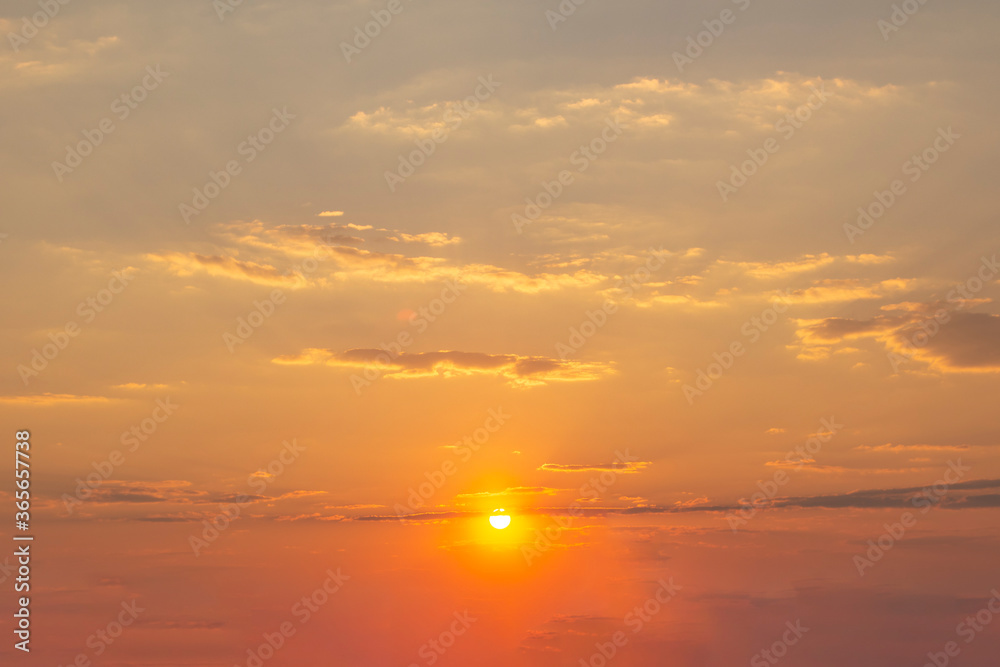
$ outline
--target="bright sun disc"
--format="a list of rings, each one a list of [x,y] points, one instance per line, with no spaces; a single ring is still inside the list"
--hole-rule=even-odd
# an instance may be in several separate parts
[[[508,514],[498,514],[505,511],[502,508],[494,511],[493,515],[489,517],[490,524],[495,528],[499,530],[505,529],[510,525],[511,518]]]

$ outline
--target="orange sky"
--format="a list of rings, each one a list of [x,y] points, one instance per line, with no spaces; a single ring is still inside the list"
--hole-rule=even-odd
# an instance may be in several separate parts
[[[32,431],[33,652],[15,651],[7,610],[2,664],[219,667],[471,665],[689,667],[733,665],[916,667],[942,656],[962,667],[994,667],[1000,610],[996,405],[1000,334],[995,187],[998,7],[976,0],[924,5],[907,15],[888,3],[519,3],[258,1],[41,3],[13,0],[0,9],[0,89],[4,90],[0,271],[5,277],[0,419],[9,432]],[[3,610],[14,609],[13,547],[0,552]],[[487,523],[498,507],[513,518],[502,532]],[[0,486],[13,522],[13,485]]]

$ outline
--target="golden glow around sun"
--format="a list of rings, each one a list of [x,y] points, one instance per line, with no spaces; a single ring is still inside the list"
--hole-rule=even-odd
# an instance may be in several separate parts
[[[510,525],[511,519],[510,515],[504,514],[505,510],[501,508],[501,509],[494,510],[494,514],[489,517],[489,521],[492,526],[499,530],[505,529]]]

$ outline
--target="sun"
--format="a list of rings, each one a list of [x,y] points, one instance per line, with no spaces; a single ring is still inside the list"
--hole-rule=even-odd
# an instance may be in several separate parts
[[[506,528],[510,525],[511,519],[510,515],[504,514],[505,510],[503,508],[494,510],[494,514],[489,517],[490,524],[496,529],[501,530]]]

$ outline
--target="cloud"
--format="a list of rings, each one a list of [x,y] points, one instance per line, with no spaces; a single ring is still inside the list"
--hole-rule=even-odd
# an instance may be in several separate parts
[[[334,522],[344,521],[347,517],[343,515],[326,515],[321,513],[315,512],[316,513],[289,515],[279,515],[271,518],[276,521],[283,522],[313,521]]]
[[[220,223],[212,227],[212,232],[228,245],[242,246],[241,252],[265,251],[271,254],[272,261],[277,261],[282,257],[304,257],[314,255],[318,249],[339,245],[354,246],[363,244],[365,239],[357,236],[356,232],[371,229],[371,227],[337,223],[311,224],[289,224],[269,225],[260,220]]]
[[[294,490],[275,496],[261,495],[242,492],[214,492],[192,488],[192,483],[184,480],[140,481],[106,480],[89,490],[89,494],[83,501],[85,505],[143,504],[217,505],[231,503],[247,504],[264,503],[271,503],[313,496],[324,495],[326,491],[310,490]],[[155,521],[186,521],[203,519],[203,514],[199,512],[178,512],[180,513],[150,515],[136,520]]]
[[[647,299],[645,303],[650,304],[656,304],[670,306],[691,306],[697,308],[716,308],[722,305],[720,301],[710,299],[705,300],[689,295],[655,295]]]
[[[187,522],[200,521],[212,517],[208,512],[176,512],[175,513],[155,514],[145,515],[131,518],[131,520],[140,522],[159,523],[182,523]]]
[[[107,397],[82,395],[65,394],[43,393],[44,394],[13,396],[0,396],[0,404],[6,404],[30,407],[45,407],[60,404],[76,404],[105,403],[114,400]]]
[[[210,502],[208,492],[192,489],[190,482],[182,480],[167,480],[156,482],[143,482],[112,480],[106,480],[90,491],[85,503],[104,504],[127,503],[179,503],[184,504]]]
[[[844,467],[824,464],[819,464],[815,459],[803,459],[795,460],[780,459],[772,461],[765,462],[765,466],[824,473],[839,473],[846,472],[848,469]]]
[[[651,504],[648,499],[640,496],[619,496],[618,500],[626,503],[632,507],[641,507],[648,506]],[[692,503],[696,503],[696,501],[688,501]]]
[[[540,471],[559,472],[596,472],[611,471],[623,474],[634,473],[639,472],[653,464],[650,462],[617,462],[598,464],[567,464],[545,463],[536,469]]]
[[[405,515],[406,521],[418,521],[435,522],[447,519],[455,519],[481,517],[486,516],[484,512],[451,510],[450,511],[430,512],[423,512]],[[354,521],[376,522],[391,521],[399,521],[401,516],[394,514],[390,515],[370,515],[355,517],[350,520]]]
[[[410,234],[398,231],[395,235],[386,237],[390,240],[405,243],[420,243],[436,247],[440,247],[457,244],[461,243],[461,238],[449,236],[448,234],[441,232],[434,232],[418,234]]]
[[[903,318],[880,316],[871,320],[863,321],[846,318],[833,317],[820,320],[799,320],[798,337],[808,344],[837,342],[864,337],[869,337],[903,322]]]
[[[347,505],[328,505],[324,506],[324,509],[344,509],[348,510],[365,509],[377,509],[386,507],[385,505],[375,504],[349,504]]]
[[[958,312],[952,315],[951,321],[941,325],[939,331],[930,336],[922,323],[911,323],[893,332],[888,344],[898,354],[911,356],[927,363],[934,369],[948,373],[971,372],[1000,372],[1000,315]],[[926,344],[921,344],[926,338]]]
[[[684,272],[645,283],[637,302],[643,307],[657,305],[717,308],[777,298],[789,304],[816,305],[849,301],[882,299],[912,288],[918,281],[898,277],[879,279],[867,276],[843,275],[845,271],[850,274],[867,273],[869,265],[884,264],[895,259],[888,255],[859,255],[837,256],[826,253],[801,255],[793,259],[774,261],[755,261],[722,259],[704,260],[688,251],[682,258],[688,263]],[[776,280],[782,280],[783,289],[774,290]]]
[[[816,280],[810,287],[789,290],[783,298],[786,302],[800,304],[817,304],[883,298],[895,292],[904,291],[910,288],[915,281],[903,279],[894,279],[872,282],[859,279],[830,279]]]
[[[847,79],[823,80],[787,73],[775,76],[734,82],[712,79],[702,84],[654,78],[635,78],[617,83],[535,91],[521,95],[510,93],[488,99],[466,124],[476,125],[480,133],[496,136],[558,132],[567,127],[600,126],[608,117],[614,117],[632,133],[642,132],[656,135],[657,140],[687,131],[693,123],[711,121],[726,126],[739,125],[741,132],[772,132],[776,118],[798,107],[821,86],[843,107],[883,105],[890,98],[902,100],[902,90],[895,86],[872,87]],[[381,103],[352,113],[337,130],[338,134],[405,146],[414,139],[450,129],[446,114],[457,100],[441,100],[433,102]],[[455,129],[468,135],[472,132],[464,125]]]
[[[817,320],[798,320],[797,336],[800,342],[800,357],[817,359],[828,358],[834,347],[848,341],[871,337],[881,343],[889,353],[897,355],[897,361],[920,361],[941,373],[982,372],[1000,372],[1000,315],[965,312],[961,309],[983,302],[976,300],[949,303],[935,302],[920,303],[908,302],[886,305],[881,308],[882,312],[867,320],[834,317]]]
[[[900,488],[862,490],[839,494],[822,495],[807,497],[794,497],[775,499],[773,507],[798,508],[899,508],[912,507],[912,501],[922,496],[929,487],[904,487]],[[944,508],[958,509],[967,505],[967,499],[976,496],[975,491],[1000,488],[1000,479],[982,479],[952,484],[947,487],[947,494],[942,497],[940,506]]]
[[[1000,508],[1000,494],[979,494],[981,495],[965,496],[955,499],[945,507],[952,509],[966,509],[989,508]]]
[[[863,254],[859,255],[851,255],[844,257],[848,262],[867,265],[874,265],[888,263],[895,261],[897,259],[891,254],[882,255],[870,254]]]
[[[771,500],[768,507],[774,509],[860,509],[913,508],[915,499],[923,497],[930,487],[911,487],[870,489],[835,494],[795,497],[778,497]],[[611,515],[699,513],[722,513],[746,509],[742,504],[709,504],[707,498],[699,498],[691,502],[679,502],[669,506],[643,504],[627,507],[536,507],[519,509],[517,513],[536,515],[569,515],[595,517]],[[981,479],[951,484],[937,503],[940,508],[956,510],[1000,507],[1000,494],[979,492],[1000,489],[1000,479]],[[432,521],[485,516],[482,512],[443,510],[436,512],[426,512],[407,516],[407,520]],[[396,521],[399,517],[395,515],[370,515],[352,519],[360,521]]]
[[[836,262],[836,258],[826,253],[819,255],[806,255],[798,260],[774,263],[766,262],[734,262],[723,260],[718,261],[720,265],[732,265],[742,270],[747,275],[760,280],[768,279],[785,278],[794,274],[813,271]]]
[[[123,384],[113,385],[113,388],[133,391],[152,389],[161,390],[170,387],[166,384],[153,384],[129,382]]]
[[[972,448],[968,445],[935,445],[923,444],[907,445],[887,443],[882,445],[875,446],[865,445],[858,446],[853,449],[860,451],[900,453],[921,452],[945,452],[966,451]]]
[[[484,492],[466,493],[458,494],[455,498],[477,498],[500,497],[514,495],[554,495],[562,490],[548,487],[537,486],[535,487],[508,487],[502,491],[494,492],[482,491]]]
[[[33,40],[32,59],[27,61],[17,54],[17,47],[0,57],[3,66],[0,72],[0,88],[12,94],[19,89],[22,94],[32,88],[57,85],[61,82],[80,79],[88,76],[107,51],[118,51],[123,44],[117,35],[104,35],[91,40],[80,37],[73,39],[60,39],[50,31],[42,29]],[[21,23],[0,19],[0,25],[6,24],[7,28],[3,32],[8,34],[21,33],[23,27]]]
[[[674,505],[677,507],[688,508],[695,508],[709,504],[710,500],[707,496],[700,496],[692,499],[675,501]],[[633,505],[639,507],[648,506],[651,504],[647,502]]]
[[[382,252],[359,247],[368,243],[393,242],[406,246],[418,244],[434,249],[460,244],[462,239],[444,232],[412,233],[387,229],[376,229],[369,225],[342,224],[268,226],[259,220],[218,224],[213,228],[221,242],[215,253],[175,252],[150,253],[145,256],[148,261],[164,266],[173,274],[184,277],[199,273],[257,284],[287,288],[326,287],[348,281],[421,284],[452,281],[481,286],[495,292],[516,292],[532,294],[575,288],[587,288],[609,280],[608,276],[584,269],[529,274],[489,264],[473,263],[462,264],[443,257]],[[355,234],[369,231],[376,236],[367,240]]]
[[[863,475],[878,475],[901,474],[927,471],[929,467],[886,468],[854,467],[841,466],[819,463],[814,459],[807,458],[795,460],[780,459],[764,463],[769,467],[785,468],[805,472],[811,472],[825,474],[840,474],[850,472]]]
[[[306,281],[300,276],[287,273],[271,265],[236,259],[235,257],[219,255],[203,255],[196,253],[169,252],[160,254],[148,254],[146,259],[166,265],[171,272],[180,276],[190,276],[198,272],[204,272],[212,276],[243,280],[256,284],[279,287],[303,287]]]
[[[514,386],[535,386],[553,382],[594,381],[615,373],[609,364],[556,359],[547,357],[453,351],[444,351],[417,353],[403,353],[393,356],[380,349],[352,349],[339,353],[324,348],[309,348],[296,355],[289,355],[272,359],[273,363],[284,365],[324,365],[334,367],[377,370],[384,377],[401,379],[424,378],[450,378],[480,375],[502,377]]]

